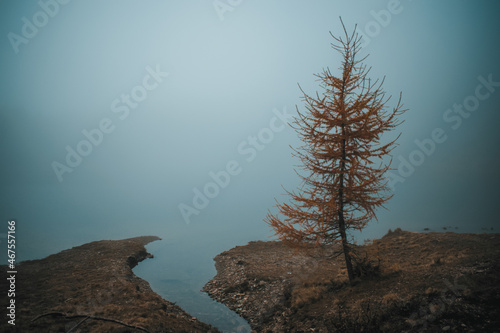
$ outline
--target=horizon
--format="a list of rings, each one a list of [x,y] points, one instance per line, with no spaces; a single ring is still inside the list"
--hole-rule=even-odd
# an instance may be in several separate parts
[[[150,1],[147,5],[133,1],[87,2],[45,0],[0,3],[2,90],[0,151],[3,157],[0,209],[4,220],[15,219],[19,260],[38,259],[68,248],[100,239],[123,239],[145,234],[158,235],[191,264],[248,241],[272,239],[273,231],[263,222],[268,210],[275,210],[275,199],[283,201],[284,188],[292,191],[301,183],[294,171],[299,161],[291,156],[291,148],[302,144],[288,124],[296,109],[305,110],[298,84],[309,94],[321,91],[314,75],[328,66],[335,74],[341,61],[331,46],[331,34],[342,35],[339,15],[350,32],[357,23],[373,79],[385,77],[384,90],[394,97],[387,106],[392,107],[401,91],[405,108],[404,123],[390,135],[402,134],[393,153],[393,169],[390,175],[394,196],[362,233],[351,234],[358,243],[379,237],[398,227],[408,231],[441,230],[451,227],[458,232],[497,232],[500,223],[494,217],[498,197],[500,158],[497,152],[500,96],[500,47],[491,41],[500,28],[496,17],[500,4],[492,1],[446,1],[438,2],[383,1],[347,3],[336,1],[300,2],[228,1]],[[5,244],[7,225],[0,232],[0,244]],[[188,275],[188,264],[177,267]]]

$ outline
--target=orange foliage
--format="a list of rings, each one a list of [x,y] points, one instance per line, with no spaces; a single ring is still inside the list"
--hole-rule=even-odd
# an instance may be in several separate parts
[[[382,206],[391,197],[387,183],[383,176],[390,166],[390,152],[394,148],[396,139],[383,143],[381,139],[383,133],[391,130],[401,123],[396,118],[404,112],[401,102],[401,95],[395,108],[389,110],[386,106],[388,101],[382,88],[383,80],[372,82],[366,77],[370,70],[361,63],[367,58],[357,59],[360,48],[360,38],[356,33],[356,28],[350,36],[342,23],[345,35],[341,37],[332,36],[336,42],[331,46],[342,55],[341,76],[335,77],[328,67],[317,75],[323,92],[321,96],[317,93],[311,96],[302,91],[306,112],[299,112],[292,126],[298,134],[304,145],[294,150],[294,156],[299,157],[306,175],[300,175],[304,183],[297,193],[287,191],[291,198],[290,203],[278,203],[279,214],[269,213],[266,220],[281,240],[292,245],[341,243],[344,252],[349,278],[353,279],[350,249],[346,234],[349,229],[362,229],[371,219],[376,218],[375,209]]]

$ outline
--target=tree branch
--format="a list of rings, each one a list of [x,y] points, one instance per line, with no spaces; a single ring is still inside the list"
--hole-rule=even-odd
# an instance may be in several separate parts
[[[43,317],[52,316],[59,317],[63,317],[67,319],[84,318],[84,319],[75,326],[70,331],[81,324],[88,319],[104,321],[109,322],[116,323],[129,328],[140,330],[144,332],[151,333],[151,332],[144,328],[139,326],[130,325],[121,321],[113,319],[94,316],[88,315],[69,315],[59,312],[49,312],[51,313],[47,313],[39,315],[31,320],[33,322]]]

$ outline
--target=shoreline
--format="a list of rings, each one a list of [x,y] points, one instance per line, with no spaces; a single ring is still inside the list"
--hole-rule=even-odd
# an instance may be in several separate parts
[[[16,316],[15,326],[9,325],[5,319],[0,325],[0,330],[10,332],[64,331],[77,327],[80,332],[117,332],[135,327],[134,331],[159,332],[169,330],[181,332],[219,332],[216,328],[201,322],[170,301],[164,299],[152,290],[148,282],[136,276],[132,270],[137,264],[147,258],[153,257],[145,248],[146,244],[161,239],[155,236],[144,236],[120,240],[105,240],[88,243],[65,250],[42,259],[23,261],[17,265]],[[7,279],[2,277],[0,284],[2,290],[8,290]],[[2,266],[2,275],[7,274],[6,266]]]
[[[353,286],[348,283],[345,266],[341,257],[326,259],[319,256],[314,257],[288,248],[278,241],[259,241],[236,247],[215,256],[217,275],[204,286],[204,290],[215,300],[224,304],[247,320],[254,332],[268,331],[299,332],[307,331],[316,332],[357,332],[362,331],[379,332],[462,331],[495,332],[500,325],[500,234],[415,233],[396,229],[369,244],[355,246],[364,264],[364,270]]]

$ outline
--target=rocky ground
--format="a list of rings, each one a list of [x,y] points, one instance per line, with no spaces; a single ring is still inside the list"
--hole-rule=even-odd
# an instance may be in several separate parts
[[[15,327],[7,323],[5,311],[7,302],[6,292],[9,288],[6,275],[7,267],[1,266],[0,287],[2,294],[2,320],[0,324],[0,332],[138,332],[218,332],[218,330],[193,318],[176,305],[163,299],[151,290],[149,283],[135,276],[131,269],[139,262],[151,256],[143,246],[160,238],[152,236],[146,236],[122,240],[93,242],[54,254],[42,260],[26,261],[17,265],[16,286],[16,314]]]
[[[500,234],[412,233],[398,229],[371,243],[356,247],[359,277],[352,286],[348,283],[342,257],[331,257],[337,248],[328,248],[321,252],[305,253],[290,249],[279,242],[252,242],[245,246],[238,246],[215,257],[217,274],[204,288],[215,300],[223,303],[249,321],[254,332],[500,332]]]

